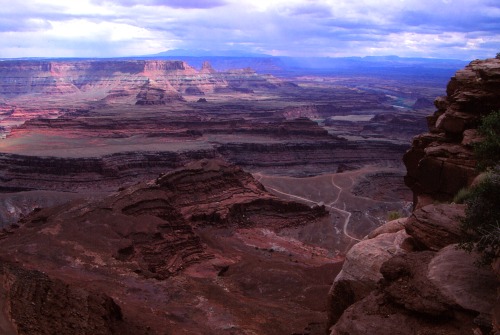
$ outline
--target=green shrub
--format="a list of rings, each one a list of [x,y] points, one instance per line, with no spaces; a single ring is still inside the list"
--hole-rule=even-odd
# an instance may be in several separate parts
[[[482,118],[478,131],[484,138],[484,140],[474,145],[474,152],[478,161],[478,168],[481,170],[485,170],[496,165],[500,162],[500,111],[495,111]]]
[[[389,211],[387,215],[387,221],[390,221],[398,219],[402,217],[401,213],[398,211]]]
[[[499,204],[500,194],[500,175],[497,170],[496,173],[492,173],[476,186],[470,190],[470,194],[465,201],[466,205],[465,216],[460,223],[460,227],[463,239],[459,247],[468,251],[476,251],[482,255],[478,264],[491,264],[491,262],[500,256],[500,208]]]
[[[465,187],[465,188],[460,189],[454,197],[453,199],[453,203],[459,204],[463,204],[465,201],[470,195],[471,191],[470,189]]]

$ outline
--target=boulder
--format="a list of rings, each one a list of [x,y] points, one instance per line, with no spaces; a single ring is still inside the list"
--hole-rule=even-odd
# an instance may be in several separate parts
[[[404,229],[394,233],[384,233],[370,239],[364,240],[352,247],[347,254],[342,270],[335,279],[328,296],[328,305],[329,323],[334,324],[342,314],[347,307],[366,296],[376,288],[376,284],[383,277],[379,270],[383,263],[395,255],[407,252],[405,248],[408,244],[404,242],[409,238]]]
[[[468,253],[462,250],[457,249],[456,245],[450,245],[440,250],[428,265],[427,278],[436,286],[441,294],[446,297],[455,304],[467,310],[471,310],[483,314],[491,314],[495,303],[497,280],[491,268],[481,267],[480,269],[475,263],[477,255]]]
[[[428,249],[437,251],[446,246],[460,241],[460,231],[459,226],[460,218],[464,216],[464,212],[465,206],[456,204],[439,204],[437,205],[431,204],[414,211],[410,218],[406,221],[405,226],[406,232],[424,249]]]
[[[407,220],[407,218],[400,218],[395,220],[389,221],[386,223],[370,232],[365,239],[371,239],[376,237],[379,235],[389,233],[395,233],[403,229],[404,229],[404,225]]]

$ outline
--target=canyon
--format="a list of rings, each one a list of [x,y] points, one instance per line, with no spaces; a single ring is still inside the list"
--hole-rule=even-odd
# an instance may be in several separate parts
[[[438,81],[416,81],[409,84],[368,77],[304,76],[280,78],[255,72],[249,68],[217,71],[206,61],[197,70],[183,61],[159,60],[80,60],[73,61],[52,60],[5,60],[0,63],[0,129],[3,139],[0,143],[0,195],[6,205],[0,212],[4,223],[12,223],[38,206],[41,192],[47,192],[43,205],[60,203],[64,195],[100,196],[182,166],[191,161],[206,158],[221,158],[255,173],[277,176],[306,177],[327,173],[357,169],[367,165],[393,167],[396,174],[405,174],[399,157],[408,149],[409,138],[426,127],[423,118],[432,107],[413,109],[416,100],[429,100],[439,92]],[[410,202],[409,192],[403,199]]]
[[[453,77],[446,92],[442,89],[449,78],[441,67],[434,78],[409,78],[395,73],[338,75],[275,71],[275,75],[259,73],[249,68],[217,70],[205,60],[196,68],[181,60],[124,59],[120,60],[12,60],[0,62],[0,210],[0,274],[2,278],[0,328],[4,334],[90,333],[95,334],[315,334],[404,333],[393,327],[406,322],[426,335],[455,330],[488,329],[495,277],[490,271],[474,273],[484,279],[484,288],[471,287],[470,266],[458,280],[474,297],[463,303],[442,288],[446,269],[458,259],[469,259],[449,246],[456,242],[455,215],[464,215],[459,205],[437,205],[432,202],[450,200],[459,188],[471,184],[475,176],[471,145],[478,115],[498,106],[498,61],[474,62]],[[411,217],[386,223],[389,211]],[[415,288],[423,300],[411,299],[408,287]],[[437,113],[424,119],[436,109],[430,102],[445,92],[448,96],[436,100]],[[423,298],[430,296],[440,297],[434,304]],[[426,275],[430,263],[438,270]],[[432,322],[428,319],[443,317],[445,321]]]

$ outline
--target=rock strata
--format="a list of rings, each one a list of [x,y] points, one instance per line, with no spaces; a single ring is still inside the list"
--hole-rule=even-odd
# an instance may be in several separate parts
[[[438,205],[429,205],[416,210],[412,214],[405,224],[406,231],[413,237],[414,241],[425,249],[434,250],[439,250],[444,247],[451,244],[457,243],[461,240],[459,225],[460,220],[464,215],[464,205],[459,205],[451,206],[444,204]]]
[[[414,202],[417,207],[426,205],[434,199],[441,201],[449,201],[462,187],[470,185],[477,173],[476,168],[476,162],[471,149],[471,144],[477,140],[473,129],[477,127],[479,118],[493,111],[500,109],[500,59],[489,59],[485,60],[475,60],[462,70],[457,71],[448,84],[447,89],[447,96],[436,99],[435,105],[438,109],[433,115],[427,118],[430,133],[419,135],[413,139],[412,148],[404,155],[404,162],[407,168],[406,184],[413,190],[415,197]]]
[[[131,96],[134,92],[139,95],[137,101],[138,105],[162,104],[181,99],[183,94],[195,95],[222,90],[238,92],[249,91],[255,88],[277,88],[288,84],[269,75],[265,76],[256,74],[253,70],[249,69],[218,72],[214,70],[208,62],[204,63],[202,69],[198,71],[185,62],[169,60],[114,60],[104,61],[82,60],[76,61],[42,60],[21,61],[20,60],[2,61],[0,65],[0,96],[13,97],[34,94],[54,95],[58,96],[71,94],[90,93],[102,98],[117,98]]]
[[[301,240],[301,229],[311,230],[311,226],[330,224],[324,207],[310,207],[302,204],[280,200],[268,192],[250,174],[235,166],[219,160],[201,160],[162,175],[153,180],[131,186],[100,200],[79,200],[56,207],[36,210],[16,224],[0,231],[0,253],[16,267],[0,264],[0,276],[6,277],[0,296],[0,306],[6,306],[0,320],[0,328],[8,333],[17,330],[21,334],[48,334],[47,329],[62,334],[229,334],[251,332],[262,334],[287,334],[304,332],[312,321],[322,333],[326,316],[321,299],[327,292],[332,277],[338,273],[341,260],[333,257],[333,251]]]
[[[459,189],[471,185],[477,173],[471,144],[480,140],[475,129],[480,117],[500,108],[500,59],[491,59],[483,61],[474,61],[463,70],[458,71],[448,84],[446,97],[437,98],[435,102],[438,111],[428,119],[430,133],[417,136],[403,160],[407,168],[406,184],[413,190],[416,207],[410,217],[403,222],[393,222],[376,230],[350,250],[346,258],[346,262],[330,291],[330,307],[331,335],[382,334],[412,335],[417,334],[498,334],[498,293],[498,260],[495,264],[497,271],[496,276],[491,267],[478,268],[475,262],[478,256],[458,249],[456,244],[462,240],[459,223],[464,214],[464,205],[434,203],[451,199]],[[381,262],[376,256],[372,274],[355,277],[348,283],[342,280],[347,270],[361,266],[367,272],[370,268],[365,256],[355,250],[370,249],[374,242],[384,236],[398,233],[383,233],[398,230],[402,225],[407,236],[405,240],[410,247],[406,251],[385,257]],[[372,279],[368,288],[364,277]]]

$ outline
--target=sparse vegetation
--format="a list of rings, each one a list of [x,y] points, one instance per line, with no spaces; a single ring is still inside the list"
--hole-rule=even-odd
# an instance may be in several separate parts
[[[500,53],[499,51],[496,55],[496,58],[499,59],[500,59]]]
[[[387,221],[390,221],[398,219],[402,217],[401,213],[398,211],[389,211],[387,215]]]
[[[453,203],[459,204],[463,204],[471,194],[471,189],[466,187],[461,189],[460,189],[454,197],[453,199]]]
[[[474,146],[474,151],[477,157],[479,170],[488,170],[485,176],[475,187],[459,191],[453,200],[458,203],[462,200],[467,206],[465,212],[465,218],[461,219],[460,228],[462,232],[463,239],[459,246],[461,248],[468,251],[475,251],[481,254],[481,259],[477,262],[481,265],[491,264],[496,258],[500,257],[500,207],[498,204],[500,197],[500,170],[499,166],[500,158],[500,111],[496,111],[491,113],[483,118],[480,126],[478,129],[484,140]]]
[[[500,206],[498,206],[498,199],[500,199],[500,175],[497,170],[497,173],[492,173],[475,187],[470,190],[470,193],[465,202],[467,206],[465,212],[466,216],[461,221],[460,227],[463,235],[463,240],[459,245],[459,247],[468,251],[476,251],[482,255],[478,263],[484,265],[489,264],[494,260],[500,256]]]
[[[474,145],[474,149],[478,162],[478,168],[482,171],[495,166],[500,162],[500,111],[495,111],[482,118],[481,123],[478,129],[479,133],[484,137],[484,140]]]

